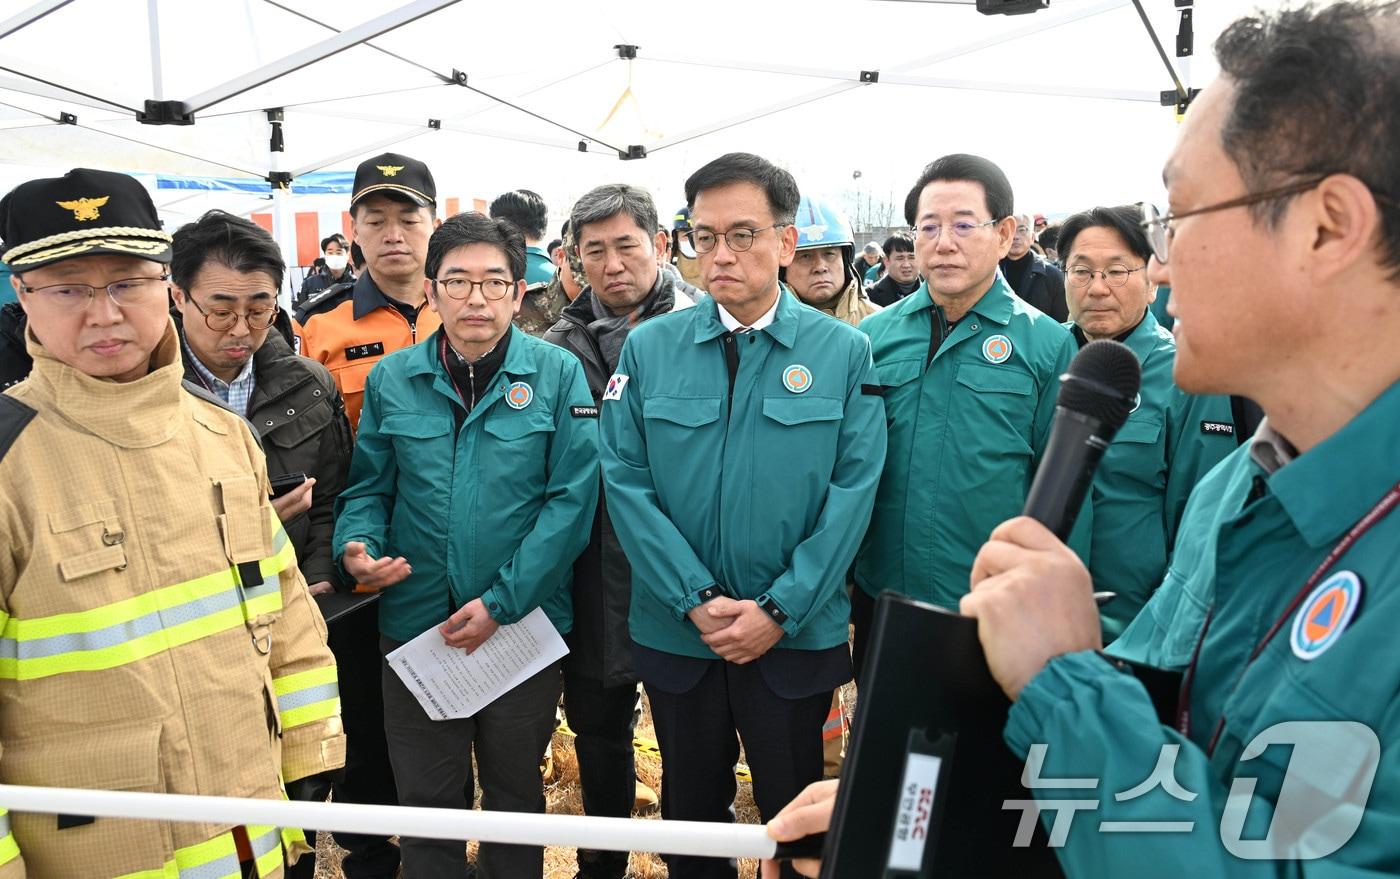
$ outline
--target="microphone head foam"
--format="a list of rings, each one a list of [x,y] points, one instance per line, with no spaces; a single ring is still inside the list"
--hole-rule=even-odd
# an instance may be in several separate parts
[[[1141,366],[1136,356],[1127,346],[1113,340],[1099,340],[1087,344],[1072,361],[1066,374],[1062,377],[1058,405],[1066,409],[1101,421],[1110,436],[1121,427],[1136,404],[1141,382]]]

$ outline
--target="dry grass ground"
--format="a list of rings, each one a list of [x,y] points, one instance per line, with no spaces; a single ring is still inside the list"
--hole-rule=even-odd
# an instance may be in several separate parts
[[[572,737],[556,732],[553,741],[556,782],[546,787],[547,810],[556,814],[583,814]],[[547,847],[545,854],[544,879],[572,879],[576,870],[575,849],[566,847]],[[660,857],[649,853],[634,852],[630,859],[630,876],[636,879],[666,879],[667,870]],[[317,879],[343,879],[340,867],[343,851],[331,844],[323,834],[318,857]],[[661,765],[658,756],[638,753],[637,758],[637,777],[658,792],[661,784]],[[753,800],[751,784],[740,780],[735,806],[738,821],[758,824],[759,816]],[[655,739],[649,709],[644,700],[642,716],[637,729],[637,738]],[[739,879],[756,879],[757,861],[740,861]],[[847,685],[844,692],[848,715],[855,709],[854,685]],[[476,846],[474,842],[468,846],[469,857],[474,855]],[[659,815],[653,814],[647,820],[659,820]]]

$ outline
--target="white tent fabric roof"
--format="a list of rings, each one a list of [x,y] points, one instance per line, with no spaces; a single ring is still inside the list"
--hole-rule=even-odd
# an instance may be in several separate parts
[[[0,191],[32,176],[83,165],[135,172],[261,177],[273,169],[265,108],[285,107],[283,170],[350,169],[361,159],[390,148],[428,161],[444,194],[483,198],[522,186],[541,192],[560,218],[578,195],[600,182],[623,180],[651,188],[665,217],[681,201],[684,176],[710,158],[735,148],[760,153],[792,170],[804,191],[824,193],[878,220],[890,204],[897,223],[904,193],[923,164],[944,152],[975,152],[1000,162],[1016,186],[1018,209],[1053,213],[1156,196],[1161,164],[1174,136],[1175,116],[1155,98],[1171,81],[1130,0],[1060,0],[1032,16],[986,17],[963,2],[842,1],[641,3],[636,0],[538,0],[529,4],[396,0],[397,8],[366,0],[3,0],[0,8]],[[402,8],[444,7],[372,39],[196,112],[194,126],[141,126],[133,116],[148,98],[189,99],[335,35]],[[1197,54],[1182,73],[1188,85],[1202,86],[1216,74],[1209,46],[1221,28],[1256,4],[1238,0],[1198,0],[1194,12]],[[1145,0],[1146,11],[1170,54],[1179,13],[1170,0]],[[8,35],[5,24],[50,7],[55,10]],[[645,146],[645,159],[620,161],[613,147]],[[636,61],[619,59],[615,44],[638,45]],[[455,70],[466,72],[466,87],[442,81]],[[177,215],[203,208],[185,194]],[[860,83],[861,70],[880,71],[879,83]],[[75,113],[77,126],[55,123],[61,113]]]

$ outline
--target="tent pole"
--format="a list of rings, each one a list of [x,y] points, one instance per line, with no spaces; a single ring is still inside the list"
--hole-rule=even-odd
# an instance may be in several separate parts
[[[0,39],[6,37],[72,2],[72,0],[44,0],[37,3],[20,13],[0,23]]]
[[[295,216],[291,201],[290,178],[283,172],[285,146],[282,134],[282,110],[267,111],[270,132],[269,159],[269,178],[272,196],[273,236],[279,247],[288,270],[284,277],[283,288],[278,291],[278,305],[290,313],[292,301],[291,288],[294,283],[290,270],[298,263],[298,247]]]
[[[159,101],[164,100],[163,87],[162,60],[160,42],[159,14],[158,10],[159,0],[148,0],[148,12],[149,38],[151,61],[152,89],[154,100]]]
[[[256,69],[184,100],[185,112],[192,114],[274,80],[456,3],[459,0],[413,0],[407,4]]]

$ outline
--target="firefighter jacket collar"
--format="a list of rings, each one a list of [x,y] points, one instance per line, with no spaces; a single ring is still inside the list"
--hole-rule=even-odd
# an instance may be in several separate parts
[[[353,312],[353,319],[359,320],[380,307],[397,310],[394,304],[378,287],[371,276],[370,270],[366,269],[355,282],[352,290]]]
[[[173,322],[169,322],[165,334],[151,355],[151,370],[145,377],[129,382],[117,382],[91,377],[63,363],[46,350],[30,332],[26,333],[27,351],[35,361],[29,382],[42,397],[48,399],[65,418],[88,432],[122,448],[150,448],[170,440],[185,423],[168,415],[181,401],[184,366],[180,356],[180,343]]]
[[[968,309],[968,313],[974,312],[984,319],[1002,326],[1008,325],[1015,311],[1014,302],[1015,295],[999,269],[988,291]],[[915,292],[901,300],[898,306],[900,313],[910,314],[933,306],[933,301],[926,282],[922,282]]]
[[[761,330],[782,346],[791,349],[796,339],[799,313],[805,306],[780,284],[776,312],[772,322]],[[727,331],[719,316],[717,303],[711,296],[707,296],[695,305],[697,310],[693,340],[697,345],[722,336]]]

